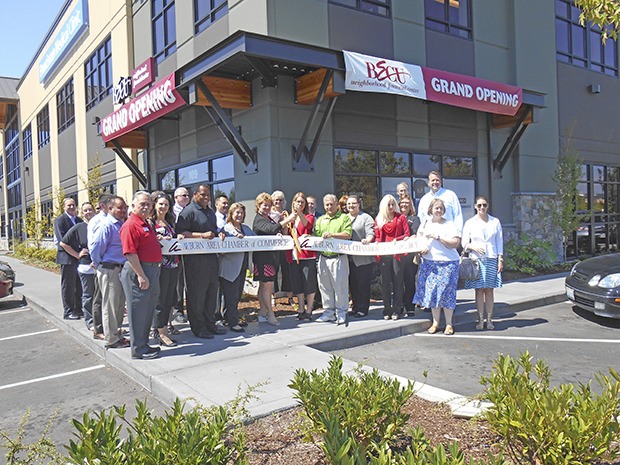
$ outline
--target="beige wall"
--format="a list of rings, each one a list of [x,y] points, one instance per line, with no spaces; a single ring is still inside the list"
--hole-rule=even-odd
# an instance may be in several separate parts
[[[110,0],[102,1],[90,0],[88,6],[88,27],[45,83],[39,83],[39,62],[78,0],[73,0],[51,34],[48,42],[43,45],[42,53],[36,57],[27,73],[23,77],[18,90],[19,97],[22,129],[31,123],[33,135],[33,166],[31,175],[34,179],[34,196],[42,201],[49,199],[41,197],[41,186],[39,182],[39,162],[36,116],[48,103],[50,118],[50,143],[52,182],[53,189],[62,185],[67,193],[78,191],[79,202],[85,201],[87,197],[82,180],[87,176],[89,155],[93,158],[94,154],[88,154],[88,130],[94,116],[104,117],[108,114],[98,114],[97,107],[90,110],[87,117],[85,99],[84,62],[109,34],[111,34],[113,82],[117,81],[120,76],[127,76],[133,68],[133,49],[130,0]],[[72,130],[75,140],[73,153],[59,152],[56,101],[56,95],[72,76],[74,80],[75,123]],[[118,192],[132,193],[135,189],[135,182],[121,161],[117,159],[114,164],[108,164],[107,169],[116,171]],[[75,164],[74,175],[70,175],[68,179],[60,179],[60,163]],[[102,147],[100,152],[111,151]]]

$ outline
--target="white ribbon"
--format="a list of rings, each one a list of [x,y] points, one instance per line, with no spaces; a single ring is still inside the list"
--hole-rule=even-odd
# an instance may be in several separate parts
[[[265,251],[291,250],[294,246],[293,239],[289,236],[247,236],[241,239],[233,237],[227,237],[223,240],[218,237],[211,239],[182,239],[160,240],[163,255],[183,255],[213,253],[221,253]],[[302,249],[317,252],[321,252],[363,256],[393,255],[419,252],[426,248],[426,238],[410,238],[406,240],[389,242],[381,242],[365,244],[355,241],[335,239],[325,239],[313,236],[301,236],[299,240]]]

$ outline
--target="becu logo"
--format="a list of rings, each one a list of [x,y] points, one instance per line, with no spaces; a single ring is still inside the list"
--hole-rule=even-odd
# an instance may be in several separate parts
[[[396,82],[403,84],[406,82],[407,78],[412,76],[405,69],[387,65],[386,60],[382,60],[375,63],[366,61],[367,71],[368,78],[379,80],[377,81],[383,81],[387,79],[392,82]]]

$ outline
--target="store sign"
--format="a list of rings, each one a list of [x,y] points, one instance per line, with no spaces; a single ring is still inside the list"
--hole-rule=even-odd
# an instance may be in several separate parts
[[[132,79],[128,77],[121,77],[118,83],[114,86],[113,91],[113,101],[114,105],[122,104],[131,96],[132,92]]]
[[[137,98],[125,104],[116,111],[101,120],[101,133],[105,143],[142,126],[186,104],[186,103],[176,89],[175,74],[171,73],[170,75],[154,84],[153,86]]]
[[[446,72],[428,68],[422,68],[426,87],[427,99],[436,102],[496,114],[515,115],[523,101],[523,92],[521,88],[453,73]]]
[[[349,90],[396,94],[423,99],[426,97],[421,66],[402,63],[397,61],[378,58],[357,53],[344,51],[346,73],[345,80],[345,88]]]
[[[345,86],[347,90],[397,94],[489,113],[514,116],[523,102],[523,92],[521,88],[467,76],[365,55],[344,50],[345,65],[346,69]]]
[[[155,59],[152,57],[142,63],[133,70],[131,74],[132,85],[133,93],[137,92],[153,83],[155,79]]]
[[[49,46],[46,52],[42,57],[39,63],[39,80],[42,84],[46,81],[62,60],[81,36],[88,28],[88,0],[80,0],[76,6],[75,6]]]

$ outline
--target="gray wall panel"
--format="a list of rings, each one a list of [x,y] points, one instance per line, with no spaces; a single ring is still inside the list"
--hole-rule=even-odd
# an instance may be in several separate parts
[[[381,17],[344,7],[330,4],[329,9],[329,47],[339,50],[348,50],[385,58],[393,58],[394,54],[392,23],[390,19]]]

